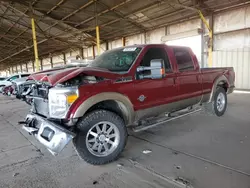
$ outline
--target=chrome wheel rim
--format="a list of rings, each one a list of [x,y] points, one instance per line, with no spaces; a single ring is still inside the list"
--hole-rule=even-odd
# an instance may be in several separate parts
[[[225,106],[225,100],[226,102],[225,95],[223,93],[219,93],[218,98],[217,96],[216,106],[217,104],[217,109],[220,113],[221,112],[224,110]]]
[[[96,156],[100,157],[104,157],[110,155],[117,147],[120,141],[120,134],[118,129],[114,123],[104,121],[96,124],[88,131],[86,138],[87,150],[88,148],[89,152]]]

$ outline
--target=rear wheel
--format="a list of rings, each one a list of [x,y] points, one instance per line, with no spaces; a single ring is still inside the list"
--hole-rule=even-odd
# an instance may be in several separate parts
[[[223,114],[225,113],[227,106],[227,97],[225,89],[221,87],[218,87],[216,90],[216,91],[214,95],[213,101],[211,103],[205,104],[205,109],[212,114],[219,116],[225,115]]]
[[[114,113],[109,111],[103,110],[98,110],[90,113],[80,120],[79,125],[78,123],[79,134],[74,138],[73,143],[77,152],[81,158],[87,162],[95,165],[99,165],[109,163],[117,159],[123,150],[126,144],[127,138],[127,130],[124,122],[121,117]]]

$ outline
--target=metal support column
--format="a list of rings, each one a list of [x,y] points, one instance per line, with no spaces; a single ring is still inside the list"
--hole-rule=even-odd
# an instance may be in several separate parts
[[[198,10],[199,15],[201,19],[207,28],[209,32],[209,36],[208,47],[208,66],[211,67],[212,67],[212,58],[213,60],[212,54],[213,56],[212,51],[212,47],[213,43],[212,45],[213,37],[213,32],[211,27],[210,29],[210,26],[206,19],[200,10]]]
[[[147,44],[147,35],[144,31],[143,35],[144,39],[144,43]]]
[[[37,42],[36,35],[35,22],[34,18],[31,18],[32,31],[33,41],[34,51],[35,59],[36,71],[39,71],[39,60],[38,55]]]
[[[67,54],[63,53],[63,57],[64,63],[65,65],[67,63],[66,59],[66,55]]]
[[[43,58],[42,60],[41,58],[40,63],[41,70],[43,70]]]
[[[109,44],[110,43],[106,42],[106,50],[109,50]]]
[[[95,49],[93,45],[92,47],[92,56],[94,60],[95,58]]]
[[[209,62],[210,62],[209,66],[212,67],[213,57],[213,31],[214,33],[213,27],[213,23],[214,19],[213,21],[214,18],[213,13],[209,18],[209,26],[211,30],[211,34],[209,36],[208,46],[208,50],[211,54],[210,58],[211,58]]]
[[[35,72],[35,68],[34,61],[32,61],[32,64],[33,72]]]
[[[206,67],[204,65],[204,58],[205,52],[204,37],[205,30],[204,26],[204,23],[201,19],[201,30],[202,28],[201,37],[201,68],[202,68]]]
[[[51,68],[53,68],[53,58],[51,56],[50,59]]]
[[[79,48],[79,54],[81,57],[81,59],[84,59],[84,55],[83,48]]]
[[[30,72],[28,70],[28,63],[25,64],[26,70],[26,72]]]
[[[122,37],[122,46],[126,46],[126,38],[124,37]]]
[[[100,35],[99,26],[96,26],[96,37],[97,49],[98,57],[100,54]]]

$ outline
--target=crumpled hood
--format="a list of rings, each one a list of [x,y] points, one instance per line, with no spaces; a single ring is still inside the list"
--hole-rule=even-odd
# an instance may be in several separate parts
[[[28,79],[31,80],[36,80],[42,82],[47,82],[52,86],[54,86],[60,83],[62,83],[75,77],[81,74],[85,74],[90,76],[94,76],[101,77],[108,79],[114,79],[120,77],[120,74],[110,72],[105,69],[96,68],[90,67],[74,67],[76,68],[71,68],[55,70],[51,71],[45,71],[37,73],[30,75]]]

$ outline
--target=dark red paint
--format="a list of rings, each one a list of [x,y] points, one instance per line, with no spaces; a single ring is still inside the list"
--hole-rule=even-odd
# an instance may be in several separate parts
[[[80,105],[88,98],[102,92],[118,92],[128,97],[134,106],[135,111],[173,102],[197,96],[201,96],[211,92],[213,84],[218,77],[225,75],[228,81],[228,87],[234,87],[235,74],[232,67],[226,68],[214,68],[200,69],[198,62],[196,57],[190,48],[182,47],[177,48],[184,48],[188,49],[194,64],[194,70],[183,72],[179,72],[175,56],[173,51],[173,47],[161,44],[157,45],[138,45],[138,47],[142,47],[142,51],[129,71],[125,74],[117,74],[105,70],[93,68],[73,68],[51,72],[43,72],[32,77],[39,80],[46,77],[53,87],[54,86],[59,83],[66,81],[80,74],[95,76],[106,78],[106,80],[99,83],[79,86],[79,97],[76,102],[72,105],[68,114],[68,118],[72,117],[72,116]],[[136,69],[139,65],[148,49],[153,47],[156,47],[165,49],[170,61],[172,69],[172,73],[167,73],[165,78],[154,80],[150,79],[136,80],[135,76],[136,74]],[[117,78],[125,78],[127,77],[131,77],[133,81],[120,83],[116,83]],[[143,94],[146,98],[145,102],[139,102],[138,97]]]

